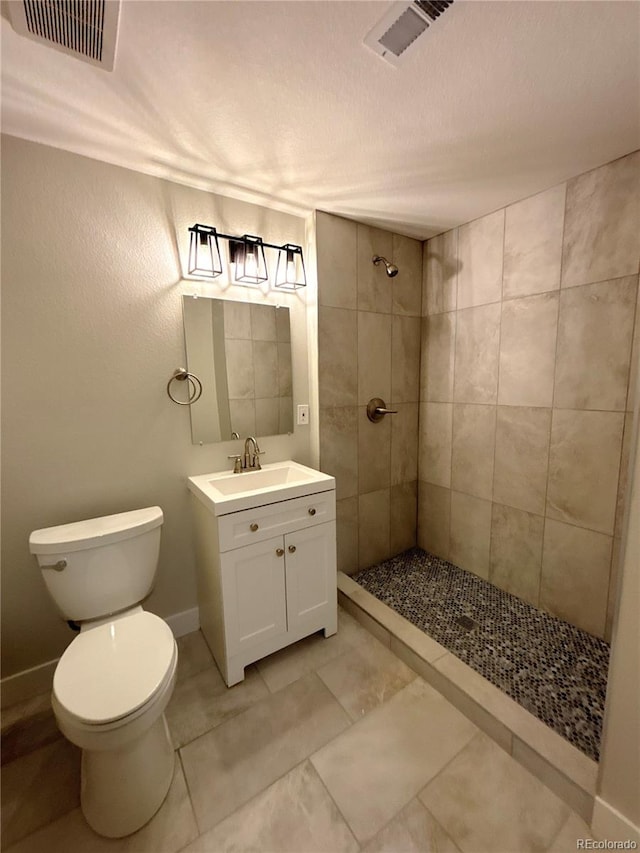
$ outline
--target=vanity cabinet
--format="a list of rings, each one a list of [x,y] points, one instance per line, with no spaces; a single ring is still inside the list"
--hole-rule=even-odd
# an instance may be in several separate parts
[[[228,686],[243,681],[245,666],[322,628],[326,637],[337,631],[335,490],[331,489],[301,497],[215,517],[197,497],[192,498],[196,547],[200,622],[203,633]]]

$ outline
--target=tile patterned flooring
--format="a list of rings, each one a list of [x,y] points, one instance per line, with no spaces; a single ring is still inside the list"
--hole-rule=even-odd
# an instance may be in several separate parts
[[[341,609],[337,636],[314,635],[248,668],[246,681],[227,690],[199,631],[180,639],[179,681],[166,715],[177,751],[174,781],[163,807],[145,827],[127,839],[109,840],[96,836],[86,825],[79,808],[79,751],[60,737],[33,749],[38,737],[26,737],[28,753],[17,756],[16,744],[2,771],[2,848],[9,853],[66,853],[70,848],[85,853],[219,853],[223,851],[258,851],[262,853],[374,853],[408,851],[451,853],[522,853],[575,851],[577,838],[591,838],[589,828],[570,808]]]
[[[438,642],[591,758],[598,762],[607,682],[609,647],[607,643],[534,607],[477,576],[418,548],[414,548],[353,576],[356,582]],[[457,620],[465,615],[476,623],[470,631],[462,627]]]

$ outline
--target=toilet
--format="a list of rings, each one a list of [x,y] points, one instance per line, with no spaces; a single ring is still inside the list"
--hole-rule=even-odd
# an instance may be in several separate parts
[[[61,732],[82,750],[81,777],[81,806],[87,822],[98,834],[112,838],[128,835],[147,823],[162,804],[170,786],[174,767],[174,754],[164,714],[174,688],[177,663],[177,646],[170,627],[160,618],[143,610],[140,604],[151,591],[156,576],[163,514],[157,506],[34,531],[29,538],[30,552],[36,556],[48,590],[63,617],[79,624],[80,631],[60,658],[53,679],[52,707]]]

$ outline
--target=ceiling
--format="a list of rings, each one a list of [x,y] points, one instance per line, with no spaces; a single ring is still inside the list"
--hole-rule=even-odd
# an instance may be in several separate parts
[[[191,2],[187,0],[123,0],[115,71],[108,73],[17,35],[2,15],[2,131],[174,181],[295,212],[322,209],[423,239],[516,201],[640,147],[640,2],[457,0],[410,48],[402,65],[395,69],[364,46],[363,39],[392,3],[361,0]]]

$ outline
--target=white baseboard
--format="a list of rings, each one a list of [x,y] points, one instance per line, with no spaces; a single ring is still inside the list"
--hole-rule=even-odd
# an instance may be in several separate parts
[[[200,627],[198,606],[193,608],[174,614],[165,618],[175,637],[178,638],[192,632],[197,631]]]
[[[591,826],[595,838],[605,841],[635,842],[636,848],[640,846],[640,827],[635,825],[607,802],[596,796]]]
[[[50,661],[4,678],[0,682],[0,706],[5,708],[51,690],[53,682],[53,677],[59,658]],[[176,638],[198,630],[200,626],[198,607],[164,617]]]
[[[58,662],[59,657],[45,663],[4,678],[0,682],[1,707],[5,708],[51,690],[54,672]]]

